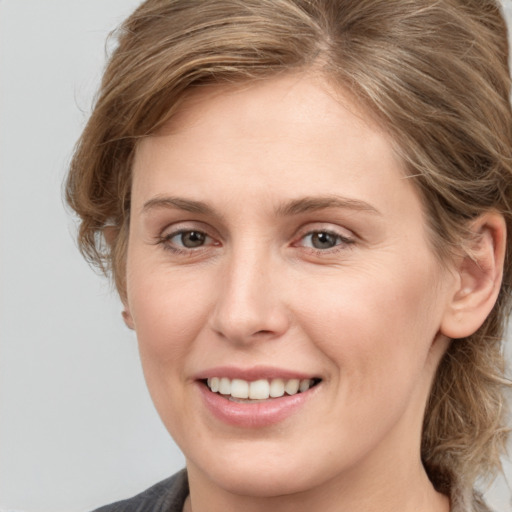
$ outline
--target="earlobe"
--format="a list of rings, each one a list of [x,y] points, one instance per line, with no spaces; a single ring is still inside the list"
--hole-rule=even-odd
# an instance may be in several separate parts
[[[120,230],[118,226],[114,225],[106,225],[103,229],[102,233],[106,243],[111,249],[119,235]],[[135,330],[135,325],[134,321],[127,304],[125,295],[121,293],[121,299],[123,303],[124,308],[122,312],[122,316],[125,324],[130,330]]]
[[[108,225],[103,228],[103,236],[106,242],[109,246],[112,246],[117,237],[119,233],[119,228],[116,226],[112,225]]]
[[[442,334],[452,339],[463,338],[471,335],[481,326],[493,308],[499,293],[502,279],[506,242],[506,226],[504,218],[500,214],[493,212],[487,212],[471,224],[472,237],[464,247],[465,253],[459,260],[455,269],[457,276],[457,284],[444,315],[441,330]]]
[[[124,322],[129,329],[134,330],[135,330],[135,324],[133,320],[133,318],[127,306],[124,307],[126,308],[122,311],[122,315]]]

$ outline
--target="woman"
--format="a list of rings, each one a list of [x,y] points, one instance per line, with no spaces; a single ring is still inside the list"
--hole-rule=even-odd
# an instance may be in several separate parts
[[[186,456],[187,470],[128,501],[101,510],[174,511],[285,510],[438,512],[488,510],[473,488],[475,480],[495,474],[506,440],[502,335],[509,304],[510,254],[512,132],[506,27],[495,1],[417,0],[148,0],[122,26],[117,47],[107,67],[95,109],[77,147],[67,183],[67,200],[80,217],[79,241],[84,255],[113,276],[125,308],[124,321],[136,331],[147,384],[161,419]]]

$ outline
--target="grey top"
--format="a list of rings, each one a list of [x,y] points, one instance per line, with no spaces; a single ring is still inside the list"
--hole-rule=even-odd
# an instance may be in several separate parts
[[[182,512],[184,503],[189,493],[188,480],[186,470],[184,469],[171,477],[156,484],[145,491],[129,499],[121,501],[102,507],[93,512]],[[490,512],[478,493],[459,493],[456,485],[451,496],[452,512]]]
[[[174,475],[160,482],[132,498],[101,507],[93,512],[182,512],[183,507],[185,500],[189,493],[188,480],[186,470],[184,469]]]

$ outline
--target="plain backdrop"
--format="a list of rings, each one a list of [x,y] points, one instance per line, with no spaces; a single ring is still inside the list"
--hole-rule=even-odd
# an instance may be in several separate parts
[[[88,115],[104,62],[106,36],[138,4],[139,0],[0,0],[0,437],[0,512],[81,512],[134,494],[181,468],[185,461],[157,417],[144,385],[134,334],[122,324],[120,302],[105,279],[94,274],[78,253],[73,236],[74,228],[61,200],[62,183],[72,150]],[[510,492],[503,478],[487,493],[497,512],[511,511]],[[507,477],[512,481],[512,464],[505,462]],[[512,2],[507,0],[505,6],[512,20]]]

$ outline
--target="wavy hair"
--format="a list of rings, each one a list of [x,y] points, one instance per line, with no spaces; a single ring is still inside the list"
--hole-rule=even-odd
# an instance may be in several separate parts
[[[507,30],[498,2],[491,0],[217,0],[147,0],[125,21],[116,34],[117,46],[110,56],[93,112],[75,149],[66,186],[66,199],[79,218],[78,244],[86,258],[114,277],[120,296],[125,296],[125,260],[130,207],[131,163],[139,140],[153,133],[171,118],[191,89],[209,84],[251,81],[293,71],[315,69],[334,85],[350,92],[357,101],[373,114],[392,139],[422,197],[434,250],[443,261],[464,244],[467,223],[489,209],[502,213],[512,234],[512,125]],[[503,349],[504,326],[510,309],[511,265],[511,241],[509,237],[502,287],[496,305],[482,327],[470,337],[453,340],[437,371],[426,410],[422,438],[422,460],[431,481],[439,491],[449,494],[454,485],[471,490],[477,478],[491,476],[498,470],[508,434]],[[108,245],[104,239],[107,226],[109,235]]]

